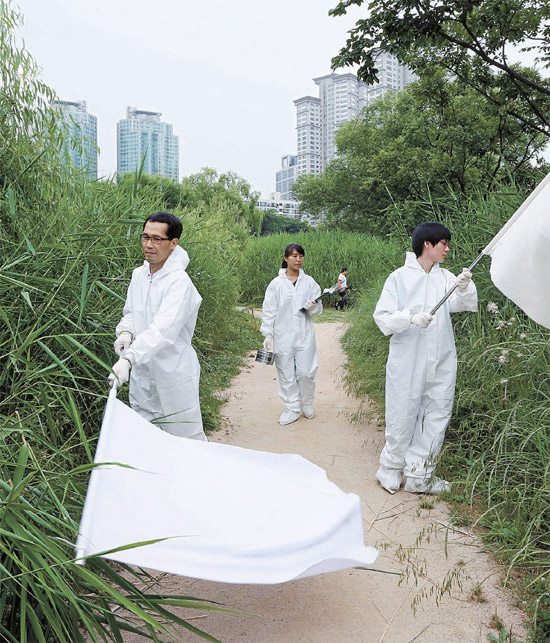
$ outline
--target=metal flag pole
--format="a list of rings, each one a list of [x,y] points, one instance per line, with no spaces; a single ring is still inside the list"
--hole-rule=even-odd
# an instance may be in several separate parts
[[[434,315],[435,313],[443,304],[450,296],[455,290],[458,287],[456,283],[443,297],[430,312],[430,315]],[[471,264],[466,270],[471,271],[475,266],[485,255],[485,251],[482,251],[479,255]]]

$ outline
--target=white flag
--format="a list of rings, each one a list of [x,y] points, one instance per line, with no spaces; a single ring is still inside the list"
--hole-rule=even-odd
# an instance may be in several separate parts
[[[76,548],[77,557],[103,553],[106,558],[161,571],[208,580],[235,583],[273,584],[307,576],[374,563],[378,551],[364,544],[359,496],[341,490],[327,479],[325,471],[298,455],[282,455],[175,437],[152,425],[117,399],[113,389],[107,404],[95,459],[96,463],[120,463],[128,466],[108,464],[95,468],[91,475]],[[142,546],[104,553],[123,546],[147,541],[158,541]]]
[[[515,303],[532,319],[545,327],[550,328],[550,173],[536,188],[484,250],[482,254],[491,255],[491,279],[500,291]]]

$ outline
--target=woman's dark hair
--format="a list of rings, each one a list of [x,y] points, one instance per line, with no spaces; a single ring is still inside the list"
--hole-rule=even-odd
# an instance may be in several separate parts
[[[434,246],[442,240],[449,241],[451,240],[451,233],[446,226],[438,222],[424,222],[416,227],[412,236],[412,248],[417,258],[421,256],[425,242],[428,241]]]
[[[179,239],[182,233],[182,224],[180,219],[174,215],[163,211],[159,211],[146,217],[143,228],[148,221],[155,222],[166,223],[168,226],[166,234],[169,239],[173,239],[175,238]]]
[[[288,257],[294,251],[303,256],[305,256],[305,252],[304,248],[300,245],[295,243],[292,243],[287,245],[284,251],[284,257]],[[281,268],[287,268],[288,264],[285,259],[283,259]]]

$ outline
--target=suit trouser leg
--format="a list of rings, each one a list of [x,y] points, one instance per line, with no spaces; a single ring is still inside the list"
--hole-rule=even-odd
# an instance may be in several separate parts
[[[435,386],[426,383],[414,432],[405,457],[406,463],[404,472],[407,477],[423,479],[429,479],[433,474],[451,416],[453,404],[453,398],[441,398],[433,396]],[[440,386],[436,385],[439,390]]]

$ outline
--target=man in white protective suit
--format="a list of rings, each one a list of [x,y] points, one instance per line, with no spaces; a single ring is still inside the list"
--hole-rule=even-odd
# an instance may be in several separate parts
[[[200,367],[197,356],[191,344],[199,309],[202,299],[186,271],[189,260],[187,252],[177,244],[183,228],[181,222],[175,215],[164,212],[158,212],[146,218],[141,239],[145,260],[142,266],[134,269],[128,290],[122,318],[116,329],[115,351],[120,358],[113,367],[109,380],[121,385],[130,380],[129,398],[131,407],[148,420],[157,420],[156,424],[172,435],[205,441],[199,399]]]
[[[380,457],[380,467],[376,476],[382,487],[390,493],[398,492],[405,477],[404,490],[408,492],[437,494],[450,489],[450,483],[432,476],[451,415],[455,390],[457,359],[450,312],[477,311],[477,290],[466,268],[458,277],[440,266],[449,251],[450,232],[442,223],[426,222],[415,228],[412,239],[413,252],[407,252],[405,265],[391,273],[385,283],[374,313],[374,318],[383,335],[391,335],[389,354],[386,367],[386,442]],[[433,316],[429,312],[456,283],[457,288]]]

